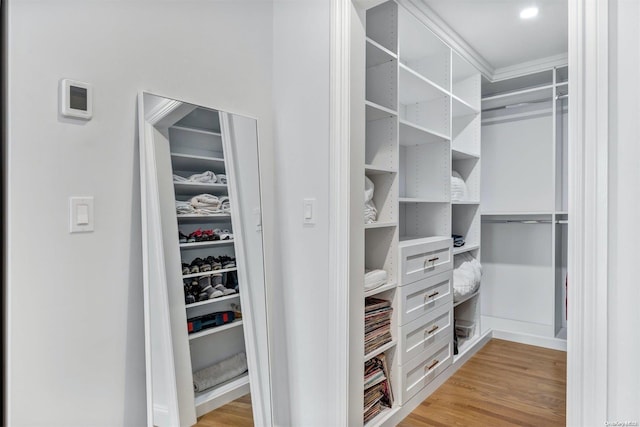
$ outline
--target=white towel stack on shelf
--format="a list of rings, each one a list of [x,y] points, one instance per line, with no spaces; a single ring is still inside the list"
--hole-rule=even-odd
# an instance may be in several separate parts
[[[451,182],[451,201],[464,201],[468,200],[468,189],[466,184],[461,175],[457,171],[452,171]]]
[[[482,267],[479,261],[468,253],[463,253],[456,256],[454,262],[453,280],[454,298],[454,302],[460,301],[464,297],[473,293],[477,290],[480,285],[482,273]]]
[[[377,269],[373,270],[365,269],[365,279],[364,286],[365,290],[369,290],[377,288],[388,282],[387,281],[388,275],[385,270]]]
[[[377,216],[377,210],[373,202],[374,189],[375,189],[374,183],[367,177],[365,176],[364,208],[365,224],[368,224],[376,222]]]
[[[247,361],[245,352],[241,352],[218,363],[198,371],[193,374],[194,391],[200,392],[216,386],[237,377],[247,371]]]

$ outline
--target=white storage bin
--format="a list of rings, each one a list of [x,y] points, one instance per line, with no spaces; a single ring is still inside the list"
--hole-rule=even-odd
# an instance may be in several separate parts
[[[460,338],[467,338],[473,336],[475,328],[475,322],[471,321],[463,320],[455,320],[455,331],[456,335]]]

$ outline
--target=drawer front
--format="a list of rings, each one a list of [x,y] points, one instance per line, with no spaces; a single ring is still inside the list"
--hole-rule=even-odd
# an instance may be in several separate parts
[[[447,271],[447,272],[422,280],[400,288],[400,325],[404,325],[421,317],[422,316],[443,305],[447,305],[453,301],[452,288],[452,283],[453,271]]]
[[[451,340],[439,341],[434,350],[427,351],[401,366],[401,405],[405,404],[407,401],[426,386],[449,366],[452,361],[452,344]]]
[[[447,271],[452,269],[452,262],[451,239],[446,239],[440,241],[418,244],[401,248],[400,252],[402,269],[401,286],[406,285],[442,272]]]
[[[400,341],[399,364],[404,364],[420,354],[434,350],[436,345],[442,340],[449,341],[453,341],[453,312],[447,304],[432,311],[431,313],[421,317],[405,325],[401,328]]]

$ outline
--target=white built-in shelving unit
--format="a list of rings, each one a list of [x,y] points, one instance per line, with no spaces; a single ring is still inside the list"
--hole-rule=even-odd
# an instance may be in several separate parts
[[[554,338],[566,339],[566,293],[565,282],[567,275],[567,172],[567,142],[568,91],[567,66],[552,69],[507,80],[483,83],[482,122],[482,205],[483,265],[485,269],[482,315],[482,329],[505,332],[522,337],[543,337],[552,347]],[[560,342],[556,348],[564,348]]]
[[[375,296],[392,302],[392,341],[364,356],[365,361],[383,352],[389,364],[395,404],[370,421],[366,426],[393,425],[411,408],[417,406],[451,370],[459,355],[453,355],[454,318],[477,322],[476,333],[461,346],[470,350],[480,337],[480,290],[453,304],[452,269],[455,257],[467,253],[480,259],[480,157],[481,153],[480,106],[481,74],[433,33],[422,21],[396,2],[388,1],[366,10],[365,41],[366,68],[365,98],[364,161],[361,172],[375,184],[374,203],[378,210],[377,222],[364,225],[364,266],[369,269],[385,269],[388,274],[388,283],[364,293],[364,297]],[[469,188],[467,199],[451,202],[451,174],[453,169],[460,173]],[[467,243],[461,248],[451,248],[451,233],[464,235]],[[361,331],[361,325],[350,329]],[[352,322],[363,322],[356,317]]]

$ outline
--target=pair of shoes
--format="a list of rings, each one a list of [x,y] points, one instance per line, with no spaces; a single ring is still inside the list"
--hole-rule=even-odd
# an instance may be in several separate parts
[[[218,235],[220,240],[232,240],[233,238],[233,234],[227,229],[214,229],[213,232]]]
[[[225,269],[232,268],[236,267],[235,260],[236,259],[228,256],[221,256],[220,255],[219,260],[222,264],[222,268]]]
[[[193,260],[189,266],[189,274],[198,273],[202,273],[207,272],[212,270],[212,266],[204,260],[198,257]],[[183,274],[186,270],[185,265],[183,262]]]
[[[199,227],[198,229],[188,235],[188,236],[183,233],[179,230],[179,243],[190,243],[208,241],[213,241],[221,239],[219,235],[212,230],[201,230]]]

